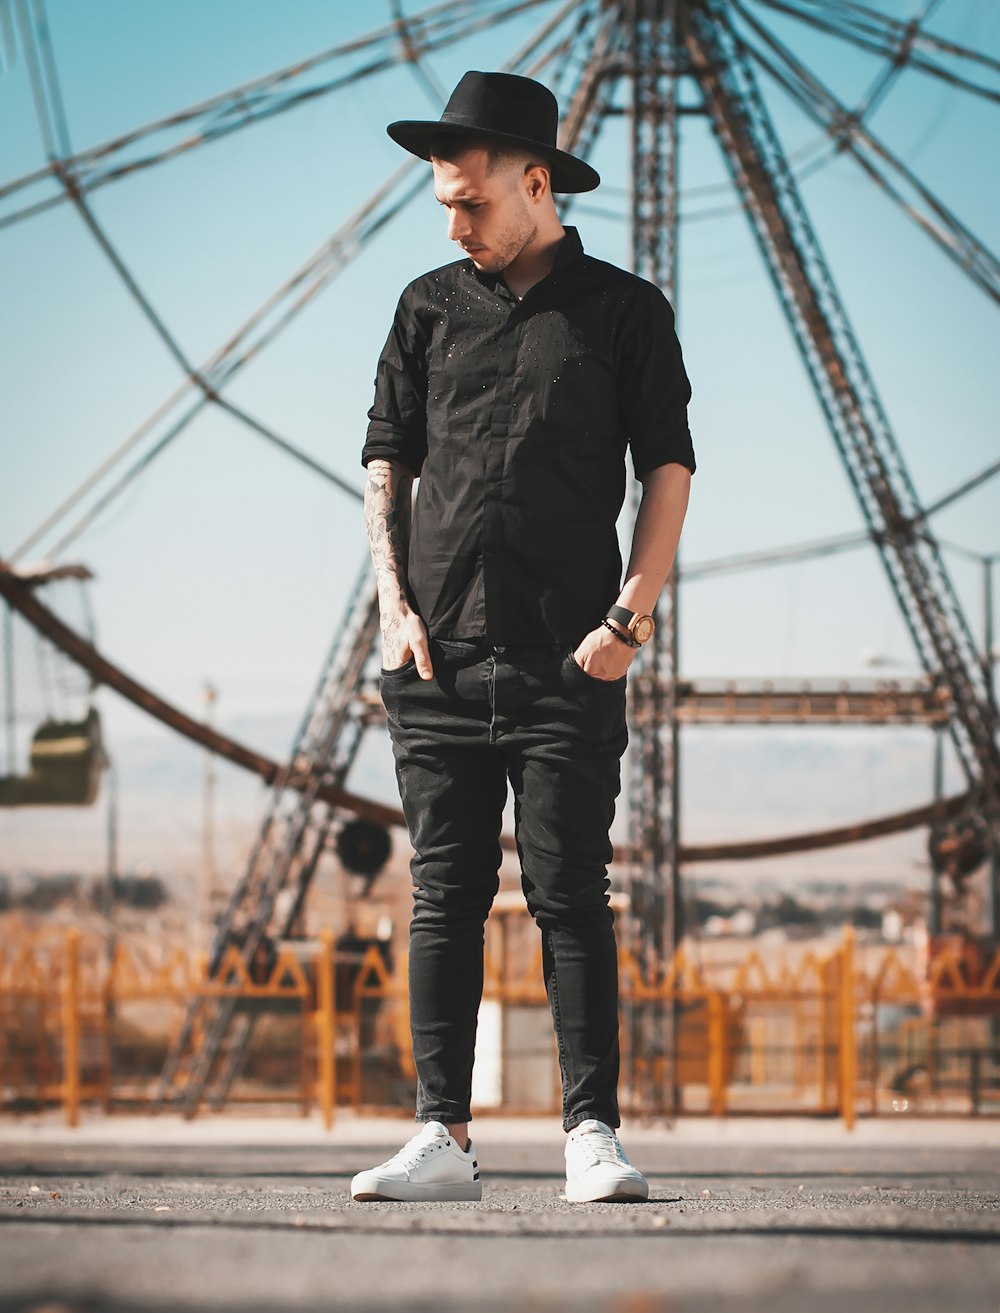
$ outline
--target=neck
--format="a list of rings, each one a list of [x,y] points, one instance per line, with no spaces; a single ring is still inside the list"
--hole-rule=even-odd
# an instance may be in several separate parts
[[[528,289],[550,272],[559,246],[565,235],[565,230],[557,220],[554,226],[538,232],[533,239],[502,272],[508,287],[519,297],[524,295]]]

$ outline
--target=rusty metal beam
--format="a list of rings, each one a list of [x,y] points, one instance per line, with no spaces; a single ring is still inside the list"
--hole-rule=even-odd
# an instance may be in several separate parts
[[[197,721],[124,672],[66,624],[38,599],[33,589],[0,563],[0,595],[32,626],[92,676],[96,684],[107,686],[176,732],[271,784],[290,768]],[[750,859],[776,852],[802,852],[821,847],[831,847],[912,829],[958,814],[968,805],[969,795],[964,793],[922,807],[852,825],[776,839],[734,841],[723,844],[681,846],[678,856],[683,863],[725,859]],[[316,798],[352,814],[384,825],[406,827],[401,810],[337,788],[322,786]],[[631,860],[631,847],[615,849],[613,861],[623,864]],[[515,851],[514,837],[504,834],[500,840],[507,851]]]
[[[97,648],[66,624],[38,599],[32,588],[18,578],[0,560],[0,595],[40,633],[91,675],[95,683],[112,688],[127,700],[183,736],[271,784],[289,768],[194,719],[129,675],[99,652]],[[400,809],[377,803],[340,789],[324,785],[317,796],[323,801],[375,822],[390,825],[404,825]]]

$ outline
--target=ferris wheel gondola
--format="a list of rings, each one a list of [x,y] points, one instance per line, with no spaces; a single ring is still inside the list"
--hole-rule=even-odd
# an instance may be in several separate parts
[[[35,728],[30,741],[27,771],[18,771],[15,727],[18,721],[13,632],[14,610],[6,600],[4,618],[4,722],[8,728],[6,773],[0,776],[0,807],[51,806],[90,806],[96,801],[102,773],[110,763],[103,742],[100,714],[93,698],[98,684],[91,676],[81,699],[86,709],[74,716],[56,714],[51,696],[54,677],[50,661],[75,672],[78,668],[67,655],[39,634],[39,680],[45,692],[49,713]],[[14,572],[24,586],[35,590],[62,580],[76,579],[84,589],[93,575],[84,565],[24,567]],[[93,617],[86,607],[89,638],[93,642]]]

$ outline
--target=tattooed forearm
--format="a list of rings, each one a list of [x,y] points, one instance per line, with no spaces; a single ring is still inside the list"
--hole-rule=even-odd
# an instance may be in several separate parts
[[[407,610],[405,549],[412,475],[402,463],[381,459],[372,459],[367,466],[368,475],[365,489],[364,510],[370,550],[377,580],[383,637],[390,642],[392,632],[398,629]]]

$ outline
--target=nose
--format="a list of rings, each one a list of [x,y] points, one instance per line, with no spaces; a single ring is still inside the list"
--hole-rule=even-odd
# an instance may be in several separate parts
[[[448,236],[450,240],[458,242],[466,240],[472,231],[467,216],[456,209],[449,211],[448,226]]]

